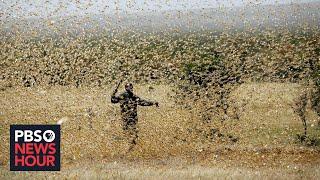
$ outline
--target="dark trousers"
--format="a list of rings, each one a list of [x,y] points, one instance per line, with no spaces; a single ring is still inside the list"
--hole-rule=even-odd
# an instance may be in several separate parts
[[[128,138],[129,142],[131,145],[132,146],[136,145],[138,136],[137,122],[137,118],[127,118],[123,119],[123,129],[125,134]]]

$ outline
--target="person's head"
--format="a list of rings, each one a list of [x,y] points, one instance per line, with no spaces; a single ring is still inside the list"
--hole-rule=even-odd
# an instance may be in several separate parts
[[[133,90],[133,84],[132,83],[128,83],[125,85],[125,89],[127,92],[131,92],[132,94]]]

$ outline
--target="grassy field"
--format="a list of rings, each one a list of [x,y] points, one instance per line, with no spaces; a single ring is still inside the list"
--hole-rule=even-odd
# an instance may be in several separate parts
[[[215,122],[211,124],[203,123],[198,115],[202,107],[186,110],[175,104],[172,100],[173,93],[172,87],[165,85],[144,84],[135,86],[136,93],[142,97],[159,101],[161,107],[139,107],[139,139],[138,144],[132,152],[127,153],[128,144],[122,132],[119,111],[119,105],[110,104],[111,87],[80,88],[70,87],[59,87],[43,88],[45,87],[7,89],[0,92],[0,101],[1,107],[0,120],[1,134],[3,142],[0,146],[0,175],[2,179],[20,179],[25,178],[58,179],[63,178],[70,179],[89,179],[93,178],[100,179],[108,178],[113,179],[177,179],[181,178],[194,179],[227,179],[231,178],[242,179],[320,179],[320,151],[318,146],[307,146],[297,141],[296,134],[302,133],[303,127],[297,115],[293,113],[292,105],[303,89],[302,85],[291,83],[245,83],[231,93],[231,99],[235,99],[243,107],[239,120],[230,120],[222,124]],[[54,124],[62,120],[62,171],[57,173],[9,172],[9,124]],[[317,125],[319,118],[308,106],[307,114],[308,124],[308,133],[320,137],[320,129]],[[206,138],[206,131],[218,126],[223,133],[227,132],[238,138],[237,142],[230,141],[227,137]]]

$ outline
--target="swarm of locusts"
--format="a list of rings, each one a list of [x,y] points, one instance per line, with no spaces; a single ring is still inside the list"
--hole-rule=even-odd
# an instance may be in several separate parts
[[[121,79],[146,87],[151,93],[156,85],[168,86],[172,90],[167,97],[170,104],[166,112],[156,112],[169,119],[176,114],[169,110],[175,109],[177,115],[181,110],[186,111],[192,115],[183,118],[196,122],[184,124],[175,121],[170,133],[176,132],[183,135],[167,134],[165,123],[161,124],[159,132],[162,132],[161,140],[168,137],[167,144],[162,147],[168,148],[174,142],[177,147],[181,144],[192,141],[198,143],[214,142],[218,141],[234,144],[242,140],[237,129],[232,128],[250,122],[244,122],[243,117],[247,102],[252,97],[246,97],[241,100],[236,98],[237,90],[244,85],[258,83],[298,84],[301,90],[296,100],[292,105],[292,110],[300,120],[301,124],[297,138],[298,142],[311,146],[320,146],[320,136],[309,136],[308,132],[310,125],[306,111],[310,109],[320,116],[320,34],[318,25],[312,26],[261,28],[262,27],[234,29],[228,27],[224,29],[196,28],[196,30],[187,28],[156,29],[156,31],[127,29],[99,31],[90,26],[92,30],[74,34],[61,30],[55,21],[49,20],[47,25],[52,33],[46,33],[36,30],[26,35],[19,31],[11,33],[1,29],[0,54],[0,90],[7,93],[12,89],[48,89],[61,88],[80,89],[84,88],[101,89],[114,85]],[[96,128],[94,120],[98,118],[105,118],[113,115],[111,111],[96,114],[95,109],[89,106],[85,111],[90,130]],[[109,141],[102,138],[92,139],[95,148],[102,154]],[[66,153],[77,155],[87,152],[81,150],[74,142],[74,134],[68,134],[70,143],[78,148],[79,154],[72,151]],[[101,128],[96,134],[85,134],[91,139],[97,135],[105,135]],[[72,118],[65,117],[57,121],[60,125]],[[81,133],[84,127],[79,125],[76,130]],[[140,142],[141,147],[146,146],[149,142]],[[258,128],[253,125],[253,131],[260,132]],[[257,110],[259,107],[247,107]],[[316,126],[320,129],[320,120]],[[254,91],[253,96],[259,93]]]
[[[206,32],[187,33],[175,35],[169,34],[163,35],[158,34],[142,35],[138,33],[129,33],[119,34],[113,37],[108,36],[67,38],[47,38],[39,40],[31,39],[27,40],[13,39],[1,42],[1,82],[2,90],[15,87],[62,86],[81,87],[85,86],[94,87],[102,87],[114,83],[123,76],[135,83],[163,83],[173,85],[176,95],[173,101],[187,109],[200,104],[207,108],[200,110],[199,115],[203,121],[209,122],[214,118],[219,121],[224,121],[228,119],[240,119],[241,113],[236,102],[229,100],[230,93],[241,84],[248,82],[287,82],[303,84],[308,91],[303,94],[295,109],[304,123],[305,119],[303,114],[305,101],[311,100],[313,109],[319,114],[319,71],[320,65],[319,57],[320,51],[319,32],[315,30],[306,32],[300,31],[285,31],[245,32],[229,34]],[[185,99],[193,99],[193,101],[185,101]]]

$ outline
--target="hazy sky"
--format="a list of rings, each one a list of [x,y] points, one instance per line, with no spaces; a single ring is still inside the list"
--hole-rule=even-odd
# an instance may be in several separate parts
[[[112,0],[114,1],[106,0],[41,0],[0,0],[0,14],[1,18],[39,17],[45,18],[48,17],[72,15],[90,14],[94,13],[98,14],[120,12],[146,12],[153,11],[174,10],[195,9],[206,8],[221,7],[219,8],[242,6],[252,6],[260,4],[273,4],[294,3],[298,3],[315,1],[317,0]]]

